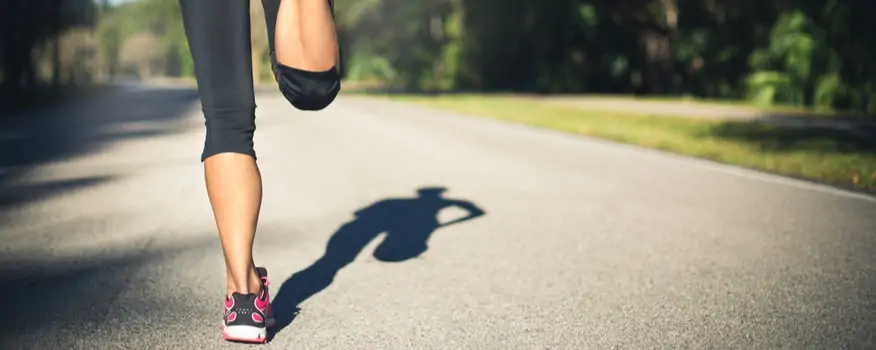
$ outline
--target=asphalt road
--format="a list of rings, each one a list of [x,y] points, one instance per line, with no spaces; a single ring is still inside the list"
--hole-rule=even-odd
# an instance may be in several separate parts
[[[267,347],[281,349],[724,349],[862,349],[876,346],[876,198],[672,155],[494,121],[419,109],[411,106],[344,95],[321,114],[296,112],[278,94],[260,93],[256,144],[266,189],[256,249],[257,264],[269,267],[278,314],[290,324],[279,331]],[[245,347],[222,341],[220,331],[224,268],[199,165],[203,125],[195,92],[184,90],[130,90],[77,106],[0,120],[0,311],[0,349],[197,349]],[[483,216],[435,229],[434,217],[447,224],[473,206],[485,211]],[[418,188],[445,187],[444,200],[417,195]],[[427,238],[427,251],[412,257]]]

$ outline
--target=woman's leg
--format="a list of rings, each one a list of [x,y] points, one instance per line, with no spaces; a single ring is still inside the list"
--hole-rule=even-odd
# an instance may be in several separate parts
[[[330,6],[328,0],[286,0],[280,2],[275,31],[275,49],[278,62],[287,66],[307,71],[325,71],[335,68],[338,62],[338,46],[337,35]]]
[[[261,178],[253,146],[253,134],[255,130],[255,106],[252,82],[249,4],[248,0],[180,0],[186,34],[193,57],[202,106],[206,121],[206,135],[202,159],[204,163],[206,187],[225,255],[228,295],[226,299],[226,338],[247,338],[242,340],[261,341],[264,337],[264,320],[258,321],[263,315],[267,297],[261,293],[262,284],[253,264],[252,249],[262,196]],[[242,307],[241,303],[251,310],[253,303],[262,314],[257,317],[237,317],[233,308]],[[232,328],[243,329],[243,333],[228,335]]]
[[[336,30],[333,18],[331,0],[262,0],[267,26],[272,60],[275,76],[285,97],[297,108],[303,110],[320,110],[331,104],[340,90],[340,76],[338,70],[339,48]]]

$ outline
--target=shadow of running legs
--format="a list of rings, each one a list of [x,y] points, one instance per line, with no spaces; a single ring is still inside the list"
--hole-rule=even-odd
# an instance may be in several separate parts
[[[384,199],[357,211],[353,220],[343,225],[333,234],[328,243],[324,255],[308,267],[294,274],[286,280],[280,288],[272,304],[277,322],[274,333],[278,333],[292,323],[298,312],[300,304],[329,286],[342,268],[351,263],[372,240],[382,233],[387,233],[384,241],[375,249],[373,256],[380,261],[389,262],[402,262],[419,256],[426,251],[429,238],[436,229],[476,218],[486,214],[483,210],[469,201],[448,199],[441,196],[445,188],[420,188],[417,197]],[[457,207],[469,212],[465,216],[440,224],[437,217],[440,211],[449,207]]]

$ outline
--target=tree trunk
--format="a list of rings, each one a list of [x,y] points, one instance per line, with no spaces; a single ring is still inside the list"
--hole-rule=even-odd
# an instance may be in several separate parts
[[[152,62],[140,62],[139,67],[138,74],[141,81],[149,79],[151,75],[151,70],[152,72],[151,66]]]
[[[661,23],[662,30],[646,29],[641,36],[642,43],[644,47],[646,58],[645,80],[647,89],[651,92],[663,94],[673,92],[675,84],[674,57],[672,43],[678,29],[678,10],[676,0],[659,0],[663,10],[663,17],[656,22]]]
[[[667,68],[666,68],[670,49],[669,38],[661,33],[651,30],[645,30],[640,36],[645,53],[645,63],[643,80],[644,84],[644,89],[649,93],[666,93]]]

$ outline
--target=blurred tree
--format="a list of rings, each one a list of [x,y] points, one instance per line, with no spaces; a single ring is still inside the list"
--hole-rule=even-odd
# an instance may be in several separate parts
[[[161,39],[151,32],[143,32],[132,36],[128,38],[122,47],[120,54],[120,63],[123,67],[134,69],[138,77],[142,79],[152,77],[154,69],[161,64],[160,60],[164,59],[165,55],[158,49],[162,46]]]
[[[133,2],[126,3],[104,11],[98,27],[98,32],[101,39],[101,50],[105,56],[108,71],[115,73],[118,69],[122,44],[127,42],[130,37],[147,32],[151,33],[159,40],[160,44],[154,47],[164,57],[157,66],[153,67],[152,75],[191,76],[193,72],[193,65],[185,36],[178,0],[141,0]]]
[[[867,14],[876,10],[876,2],[858,2],[803,0],[556,0],[548,2],[532,0],[336,0],[336,19],[343,52],[342,71],[347,79],[420,90],[495,90],[541,92],[579,92],[692,95],[715,98],[746,98],[765,104],[781,103],[876,112],[876,59],[871,42],[876,29]],[[110,72],[115,72],[122,44],[137,33],[152,32],[163,44],[157,48],[166,56],[163,67],[156,66],[154,74],[192,76],[193,68],[178,9],[178,0],[140,0],[113,7],[103,2],[99,27],[101,51]],[[4,80],[33,81],[33,69],[18,49],[7,49],[53,36],[31,30],[0,47],[5,62],[20,69],[4,71]],[[267,44],[260,1],[251,1],[253,73],[257,81],[265,70]],[[51,0],[12,0],[5,7],[36,13],[44,10]],[[27,25],[6,14],[4,29]]]
[[[2,39],[0,43],[2,82],[0,82],[0,91],[9,94],[28,89],[38,84],[38,80],[35,59],[35,49],[50,41],[55,43],[53,53],[56,71],[53,75],[53,81],[57,82],[60,76],[59,67],[60,44],[56,39],[69,28],[93,26],[96,21],[95,4],[89,0],[66,0],[62,2],[55,0],[6,0],[0,6],[0,22],[2,26]]]

